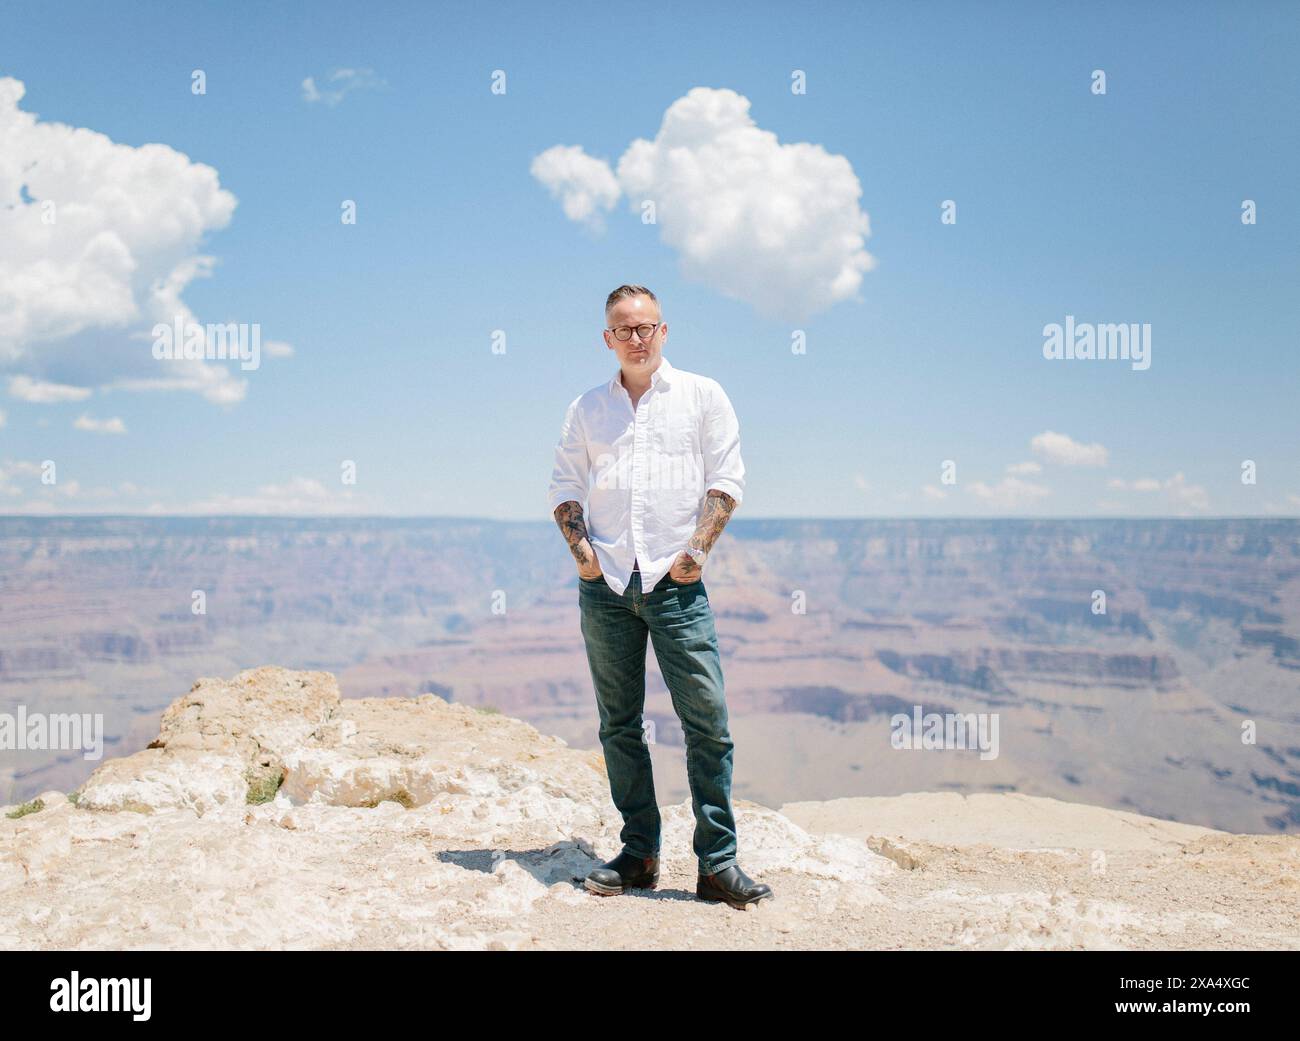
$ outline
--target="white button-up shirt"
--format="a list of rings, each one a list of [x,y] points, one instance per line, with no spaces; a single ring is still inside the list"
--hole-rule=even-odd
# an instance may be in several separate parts
[[[621,596],[629,583],[635,561],[641,573],[641,589],[648,592],[669,570],[694,533],[707,490],[720,489],[741,503],[745,471],[740,452],[738,419],[730,402],[717,380],[673,367],[663,355],[635,409],[617,368],[612,379],[580,395],[568,406],[557,445],[548,497],[551,514],[565,500],[582,502],[588,536],[609,586]]]

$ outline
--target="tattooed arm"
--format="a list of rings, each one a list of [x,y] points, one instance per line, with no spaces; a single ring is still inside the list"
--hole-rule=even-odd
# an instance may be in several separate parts
[[[695,533],[687,545],[709,552],[736,508],[737,502],[731,495],[716,488],[708,489]],[[700,565],[683,551],[674,563],[672,570],[673,580],[693,581],[700,577],[701,571]]]
[[[569,546],[571,552],[578,566],[579,576],[590,579],[598,577],[603,573],[589,540],[581,504],[573,499],[560,504],[555,510],[554,517]]]
[[[744,495],[745,469],[741,457],[738,419],[727,395],[716,381],[708,380],[705,410],[701,419],[701,444],[706,492],[696,530],[688,542],[688,546],[709,552]],[[701,566],[684,551],[679,553],[669,576],[675,581],[695,581],[701,576]]]

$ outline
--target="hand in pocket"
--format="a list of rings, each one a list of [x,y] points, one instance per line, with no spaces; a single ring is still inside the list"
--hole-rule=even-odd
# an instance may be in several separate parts
[[[689,555],[683,551],[678,554],[668,573],[670,580],[679,584],[689,584],[699,580],[702,572],[700,565]]]
[[[578,564],[578,573],[580,577],[589,581],[601,578],[603,574],[599,561],[588,539],[584,537],[578,544],[578,554],[582,558]]]

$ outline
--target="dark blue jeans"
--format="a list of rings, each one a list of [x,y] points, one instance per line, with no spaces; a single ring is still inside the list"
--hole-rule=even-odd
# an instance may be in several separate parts
[[[642,593],[640,571],[634,571],[623,596],[616,595],[603,578],[579,581],[581,625],[601,719],[599,734],[604,752],[612,799],[625,821],[620,837],[626,852],[641,857],[660,855],[661,820],[654,789],[650,751],[641,728],[645,698],[645,659],[648,634],[685,735],[687,772],[696,824],[693,845],[700,873],[712,874],[737,862],[737,832],[730,796],[733,754],[714,618],[703,581],[678,584],[666,574],[649,593]]]

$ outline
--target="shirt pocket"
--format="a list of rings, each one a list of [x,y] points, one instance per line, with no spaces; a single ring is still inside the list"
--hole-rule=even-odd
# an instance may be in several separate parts
[[[688,493],[694,494],[700,482],[699,433],[695,421],[687,414],[668,417],[660,437],[660,454],[657,461],[658,488],[683,494]],[[687,523],[689,517],[673,517],[669,522],[674,525]]]
[[[680,410],[668,415],[666,419],[661,448],[670,456],[694,456],[700,451],[698,424],[695,417],[688,411]]]

